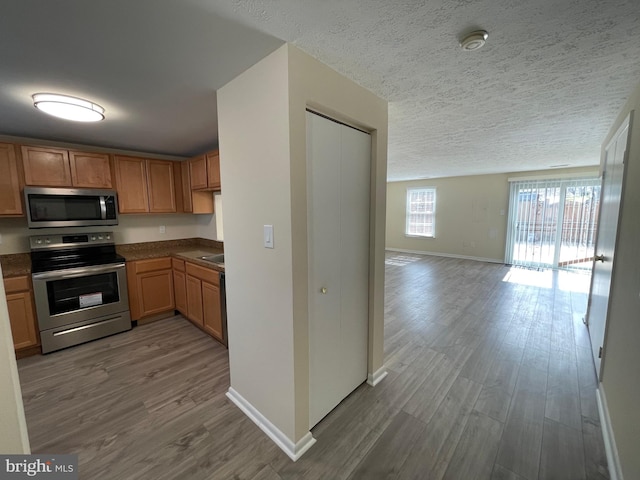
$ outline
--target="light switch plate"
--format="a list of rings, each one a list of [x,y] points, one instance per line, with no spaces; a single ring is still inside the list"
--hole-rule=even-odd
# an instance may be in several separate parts
[[[274,225],[264,225],[264,247],[273,249],[274,247],[273,226]]]

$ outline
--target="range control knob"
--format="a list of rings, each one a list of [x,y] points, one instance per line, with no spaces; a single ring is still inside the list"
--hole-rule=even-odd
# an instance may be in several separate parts
[[[96,240],[96,236],[94,235],[91,236],[91,241],[95,241]]]
[[[42,245],[42,239],[38,239],[40,238],[36,239],[36,244],[40,245],[41,243]]]
[[[50,244],[51,242],[52,241],[48,238],[46,238],[45,241],[46,244]]]

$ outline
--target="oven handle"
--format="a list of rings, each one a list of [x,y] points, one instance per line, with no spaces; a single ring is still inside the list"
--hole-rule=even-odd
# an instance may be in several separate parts
[[[125,263],[119,263],[117,264],[113,264],[97,266],[75,268],[71,269],[48,272],[44,272],[32,274],[32,280],[52,280],[72,278],[81,276],[85,276],[89,274],[104,273],[113,272],[125,268]]]

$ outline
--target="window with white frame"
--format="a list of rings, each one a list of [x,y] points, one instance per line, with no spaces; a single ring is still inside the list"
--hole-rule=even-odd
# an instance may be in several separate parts
[[[405,234],[409,236],[431,237],[435,237],[435,219],[436,197],[436,188],[409,188],[407,191],[406,216],[406,221]]]

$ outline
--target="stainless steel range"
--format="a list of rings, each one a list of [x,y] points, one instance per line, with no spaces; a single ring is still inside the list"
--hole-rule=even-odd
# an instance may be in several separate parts
[[[131,329],[125,266],[125,259],[116,254],[112,232],[100,232],[84,234],[56,234],[30,237],[33,287],[43,354]]]

